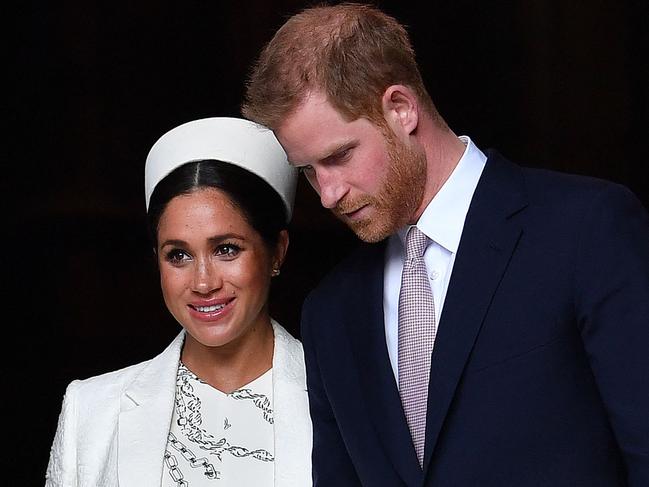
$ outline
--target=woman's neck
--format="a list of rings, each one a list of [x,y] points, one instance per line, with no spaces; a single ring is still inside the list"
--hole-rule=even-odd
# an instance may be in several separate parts
[[[261,326],[253,327],[242,336],[224,346],[216,347],[205,346],[196,340],[187,332],[181,356],[181,360],[194,374],[207,383],[225,393],[229,393],[242,387],[260,376],[271,368],[274,349],[274,333],[269,319],[267,323]]]

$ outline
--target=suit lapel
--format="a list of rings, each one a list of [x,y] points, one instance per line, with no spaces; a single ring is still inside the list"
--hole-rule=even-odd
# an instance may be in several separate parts
[[[403,411],[387,349],[384,325],[383,304],[383,275],[385,243],[370,246],[358,263],[361,267],[352,273],[351,289],[358,290],[349,297],[350,301],[347,305],[349,321],[346,326],[354,354],[368,412],[383,447],[399,475],[407,485],[417,485],[421,483],[422,473],[418,463]]]
[[[522,233],[522,229],[511,216],[526,206],[522,177],[519,169],[504,160],[495,152],[490,152],[487,163],[473,197],[466,220],[452,274],[439,326],[432,358],[429,388],[424,471],[428,468],[442,427],[460,379],[492,299]]]
[[[153,359],[149,364],[124,391],[121,402],[118,430],[118,465],[119,485],[123,487],[159,487],[162,475],[164,456],[175,397],[175,387],[178,363],[185,333],[181,332],[165,351]]]
[[[119,485],[125,487],[159,487],[164,467],[164,455],[174,403],[177,369],[185,332],[181,332],[168,348],[153,360],[126,389],[122,397],[118,436],[118,465]],[[276,479],[292,485],[304,483],[310,479],[310,451],[311,423],[309,418],[303,355],[300,347],[278,323],[273,322],[275,337],[275,350],[273,358],[273,392],[275,428],[280,434],[275,435]]]

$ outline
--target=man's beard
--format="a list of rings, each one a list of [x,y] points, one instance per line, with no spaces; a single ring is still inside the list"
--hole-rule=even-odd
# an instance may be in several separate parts
[[[376,195],[363,195],[353,199],[343,199],[333,210],[334,214],[348,225],[361,240],[368,242],[378,242],[395,233],[400,228],[409,223],[422,202],[426,180],[426,160],[424,152],[417,152],[399,141],[391,134],[387,134],[386,139],[389,161],[386,177]],[[366,205],[370,205],[374,212],[370,219],[351,220],[343,215],[347,212],[358,209]]]

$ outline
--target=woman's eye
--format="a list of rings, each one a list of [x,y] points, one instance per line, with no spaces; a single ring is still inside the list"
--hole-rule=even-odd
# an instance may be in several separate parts
[[[175,249],[170,251],[166,255],[166,260],[174,264],[179,264],[190,259],[190,256],[184,251],[179,249]]]
[[[240,247],[236,245],[232,244],[223,244],[216,247],[216,255],[223,256],[229,258],[233,258],[237,256],[240,251]]]

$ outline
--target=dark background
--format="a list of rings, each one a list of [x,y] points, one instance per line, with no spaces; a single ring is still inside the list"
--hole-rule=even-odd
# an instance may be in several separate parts
[[[235,2],[187,1],[170,4],[142,0],[135,2],[49,2],[19,7],[5,83],[8,106],[5,118],[10,124],[1,181],[7,227],[4,240],[9,272],[5,275],[5,349],[10,350],[4,372],[9,381],[6,421],[17,429],[8,445],[16,467],[16,485],[41,485],[65,386],[72,379],[83,378],[145,360],[160,352],[180,329],[165,310],[144,223],[143,166],[148,150],[161,134],[185,121],[210,116],[238,116],[246,75],[259,50],[288,15],[309,4],[300,0]],[[594,0],[573,3],[562,0],[474,1],[455,0],[422,2],[374,1],[408,26],[429,90],[441,113],[456,133],[470,135],[480,148],[494,147],[521,164],[595,176],[626,184],[649,208],[649,180],[645,147],[649,133],[648,18],[646,1]],[[324,211],[304,181],[300,181],[287,261],[272,291],[272,314],[297,336],[300,302],[321,276],[357,243],[350,233]]]

